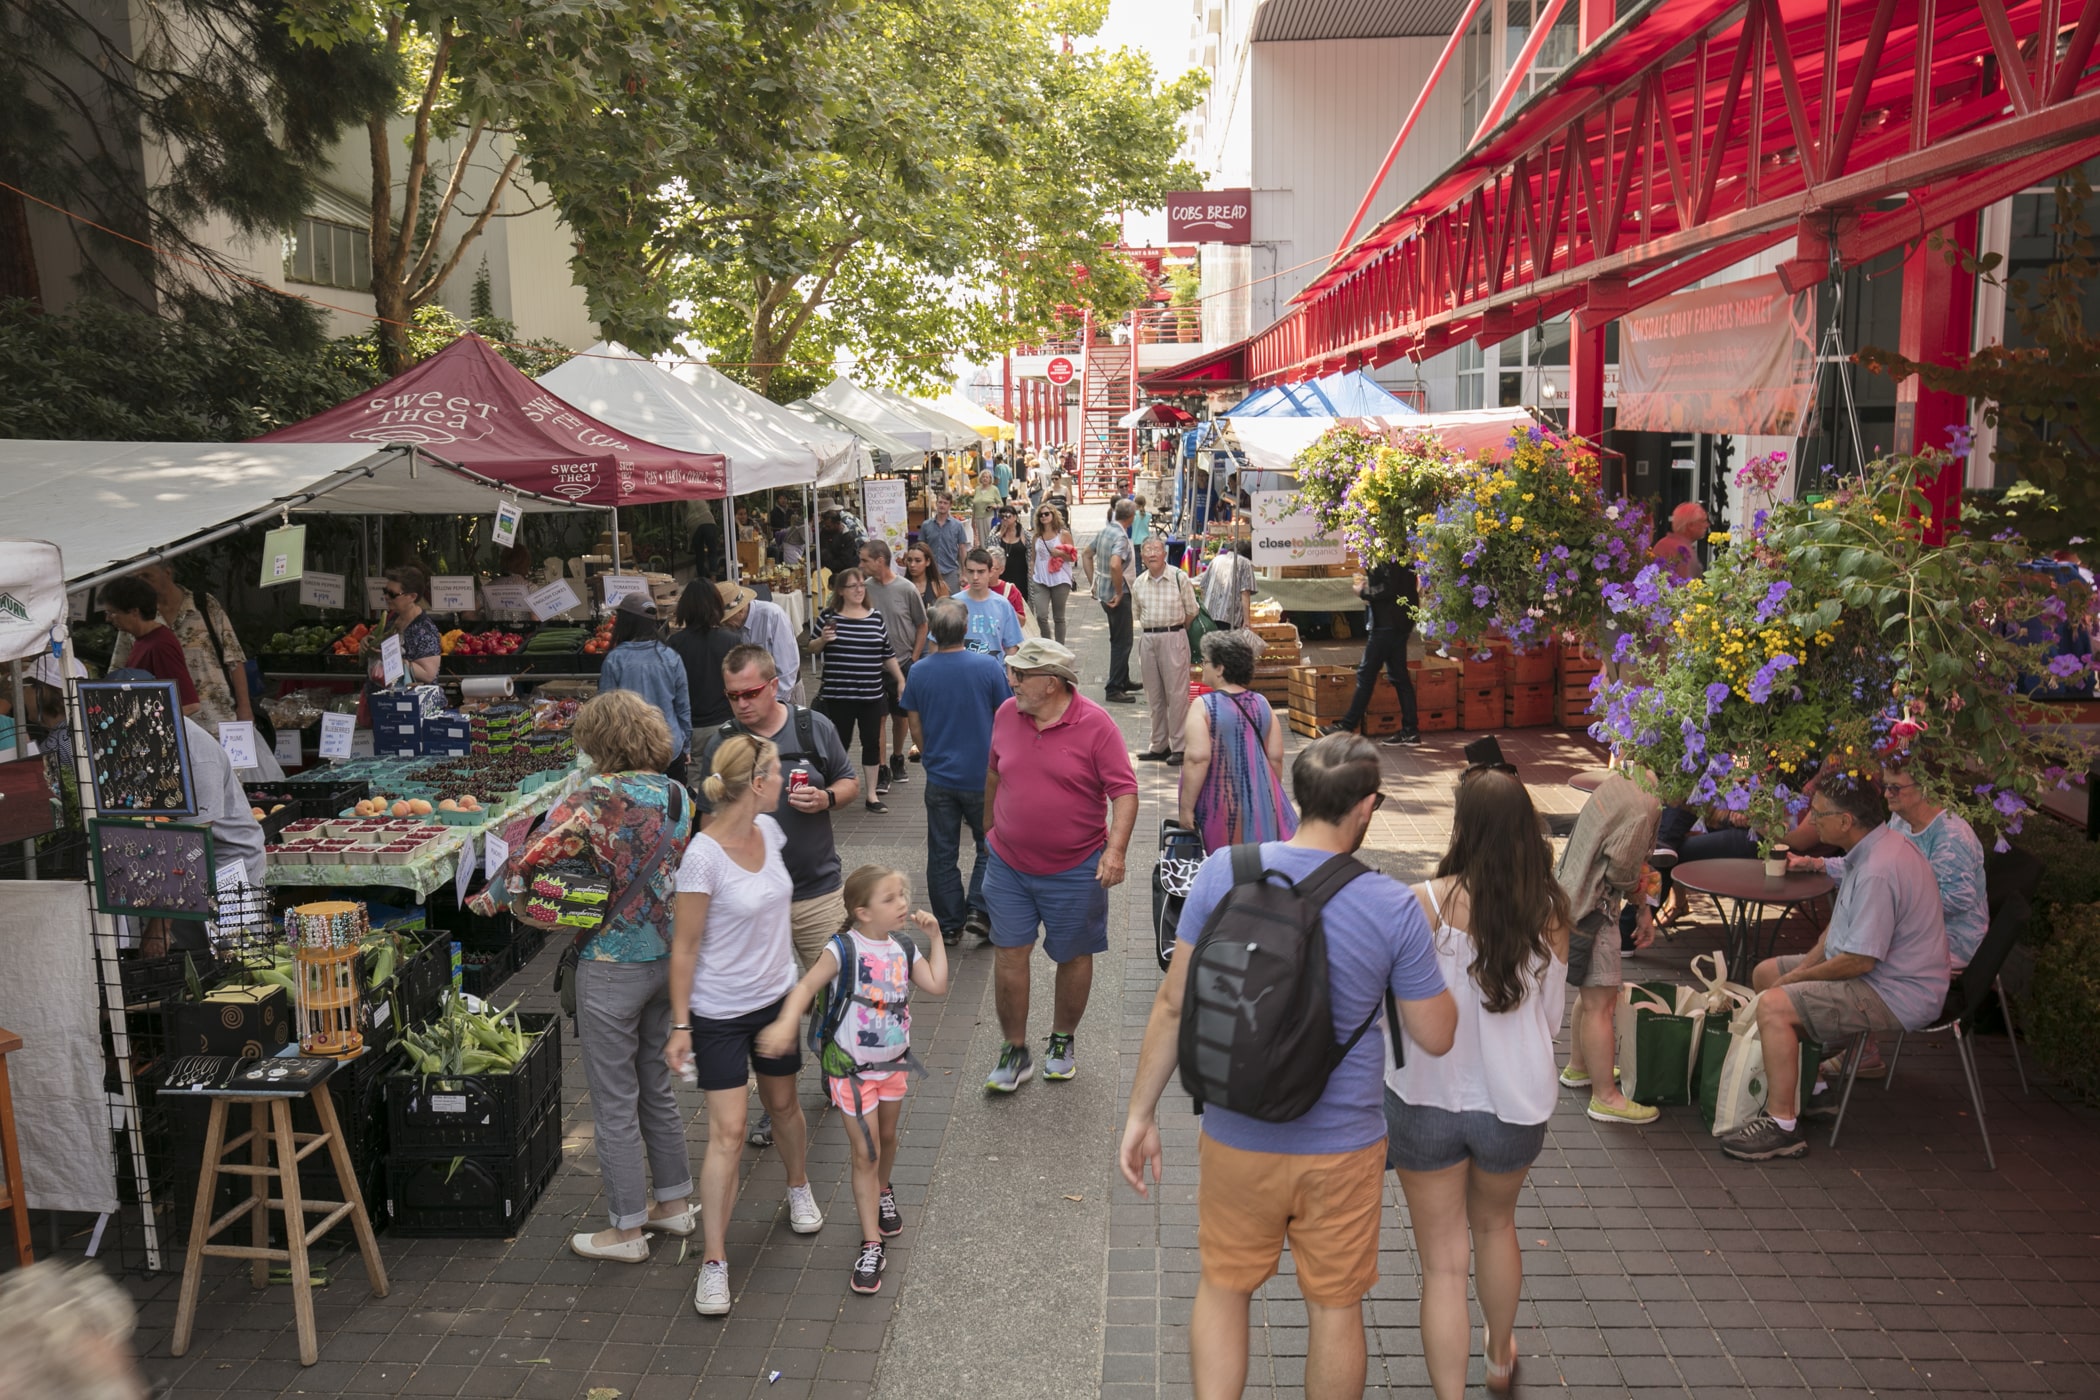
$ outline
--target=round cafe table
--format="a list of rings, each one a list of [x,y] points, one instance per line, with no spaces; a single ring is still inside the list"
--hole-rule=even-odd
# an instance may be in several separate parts
[[[1586,794],[1593,794],[1613,773],[1608,769],[1591,769],[1578,772],[1568,779],[1567,785],[1576,791]]]
[[[1785,915],[1799,905],[1832,893],[1837,882],[1819,872],[1790,872],[1781,876],[1767,876],[1761,860],[1737,858],[1698,860],[1676,865],[1671,878],[1686,890],[1710,895],[1721,909],[1726,930],[1725,953],[1732,978],[1746,982],[1757,956],[1770,956]],[[1763,911],[1778,908],[1779,918],[1768,920]]]

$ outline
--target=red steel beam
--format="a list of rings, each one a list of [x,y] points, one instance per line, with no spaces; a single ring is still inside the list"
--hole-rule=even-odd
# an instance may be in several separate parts
[[[1802,238],[1791,275],[1812,281],[1832,250],[1847,265],[1897,245],[2100,151],[2100,73],[2085,73],[2100,34],[2100,0],[1824,0],[1819,14],[1787,24],[1781,0],[1649,0],[1497,128],[1495,113],[1468,158],[1356,244],[1298,297],[1290,315],[1248,343],[1249,374],[1262,383],[1334,363],[1378,363],[1561,310],[1583,304],[1582,286],[1611,278],[1599,305],[1662,295],[1794,234]]]

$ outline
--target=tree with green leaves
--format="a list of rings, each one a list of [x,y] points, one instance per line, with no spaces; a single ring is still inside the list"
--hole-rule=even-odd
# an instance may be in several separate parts
[[[326,46],[301,39],[281,21],[279,5],[261,0],[172,0],[144,7],[98,6],[79,0],[0,0],[0,180],[73,216],[66,225],[79,246],[88,289],[119,292],[148,305],[167,284],[170,260],[180,260],[180,281],[200,277],[225,292],[233,269],[199,230],[208,217],[222,217],[244,236],[274,236],[306,212],[338,136],[386,99],[395,85],[397,56],[356,35]],[[0,297],[60,300],[36,263],[23,196],[0,189]]]
[[[739,156],[760,166],[799,98],[801,43],[819,30],[847,0],[721,0],[702,6],[615,0],[579,5],[550,0],[446,0],[435,6],[392,0],[293,0],[286,12],[293,32],[323,44],[374,40],[406,76],[397,99],[366,116],[370,171],[372,285],[382,366],[395,373],[412,363],[410,327],[417,311],[432,304],[493,219],[529,211],[521,175],[541,180],[566,217],[627,255],[638,246],[613,232],[680,182],[711,196],[710,169]],[[592,270],[616,283],[633,273],[617,258]]]
[[[1989,344],[1954,366],[1914,361],[1884,348],[1868,347],[1859,352],[1859,362],[1898,381],[1916,373],[1928,388],[1984,401],[1985,420],[1997,430],[1996,460],[2017,470],[2021,482],[2005,497],[2024,533],[2039,545],[2063,544],[2069,532],[2094,536],[2093,522],[2100,519],[2100,344],[2087,329],[2084,301],[2100,269],[2088,214],[2093,192],[2082,168],[2074,168],[2057,182],[2054,234],[2058,256],[2033,280],[2017,276],[2007,283],[2007,304],[2025,345]],[[2004,259],[1996,252],[1978,257],[1943,244],[1944,255],[1981,277],[1995,278]]]
[[[595,310],[609,334],[643,350],[663,348],[684,328],[754,387],[779,397],[847,349],[879,377],[911,387],[940,383],[953,353],[985,355],[1046,333],[1060,316],[1084,309],[1113,320],[1144,295],[1144,281],[1113,252],[1121,210],[1162,205],[1166,193],[1200,179],[1178,156],[1180,118],[1200,100],[1202,77],[1192,73],[1160,86],[1144,57],[1125,51],[1071,52],[1063,37],[1094,33],[1106,12],[1098,0],[1018,8],[993,0],[865,0],[849,22],[825,33],[823,54],[833,91],[821,140],[770,146],[766,162],[732,162],[713,197],[690,197],[662,208],[648,236],[651,276],[622,280],[594,273],[619,260],[624,247],[572,215]]]

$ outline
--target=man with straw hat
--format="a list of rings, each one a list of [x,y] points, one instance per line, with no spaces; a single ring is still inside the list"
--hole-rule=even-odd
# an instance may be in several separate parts
[[[1048,638],[1030,636],[1005,660],[1014,695],[994,716],[984,802],[988,851],[984,891],[996,953],[995,999],[1005,1043],[986,1088],[1010,1094],[1035,1074],[1027,1042],[1031,952],[1041,929],[1045,951],[1056,966],[1052,1025],[1043,1070],[1047,1080],[1067,1080],[1077,1074],[1073,1040],[1090,993],[1093,957],[1107,951],[1108,891],[1125,877],[1125,855],[1137,818],[1137,785],[1121,729],[1103,708],[1079,694],[1075,653]]]
[[[722,626],[739,632],[743,642],[764,647],[773,657],[779,685],[778,699],[784,704],[807,706],[807,696],[800,678],[800,648],[795,628],[784,609],[769,600],[759,598],[753,590],[733,581],[721,581],[717,586],[723,601]]]

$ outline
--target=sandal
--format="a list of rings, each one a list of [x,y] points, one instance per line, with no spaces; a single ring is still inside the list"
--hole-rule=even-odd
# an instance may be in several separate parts
[[[1483,1331],[1483,1354],[1486,1366],[1485,1383],[1488,1390],[1498,1393],[1507,1393],[1512,1389],[1519,1358],[1518,1349],[1513,1335],[1510,1358],[1506,1366],[1497,1366],[1488,1347],[1489,1334],[1484,1326]]]

